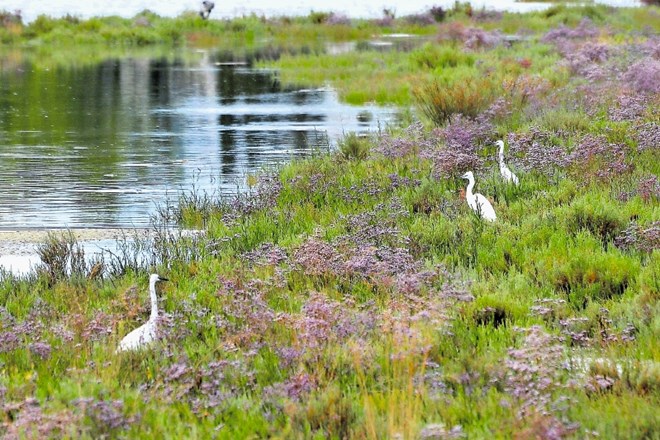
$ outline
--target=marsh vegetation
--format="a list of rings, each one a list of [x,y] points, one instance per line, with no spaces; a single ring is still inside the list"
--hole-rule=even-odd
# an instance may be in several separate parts
[[[160,238],[147,243],[155,258],[91,276],[84,267],[69,272],[53,257],[57,271],[42,271],[22,280],[5,276],[0,283],[0,431],[5,437],[146,438],[544,438],[657,438],[660,370],[659,322],[660,266],[660,51],[658,8],[557,7],[531,14],[490,14],[460,7],[431,24],[411,24],[402,18],[380,23],[281,20],[277,25],[251,17],[233,22],[194,22],[219,32],[187,33],[185,16],[171,41],[220,41],[224,31],[236,36],[268,29],[275,42],[284,35],[353,40],[401,29],[431,36],[428,42],[405,51],[356,50],[343,54],[297,53],[261,63],[278,68],[283,82],[331,83],[349,102],[378,101],[413,106],[403,127],[386,127],[368,137],[347,133],[335,151],[314,155],[250,178],[247,192],[227,197],[184,190],[178,203],[159,211]],[[116,356],[117,342],[148,318],[147,275],[154,269],[171,280],[163,290],[160,340],[153,349]],[[466,170],[478,176],[476,190],[488,197],[498,214],[495,223],[481,221],[462,198]],[[517,186],[500,178],[495,140],[505,140],[507,162],[521,180]],[[169,234],[172,225],[203,228],[206,234],[189,237]],[[76,265],[75,244],[51,242],[44,252],[68,249]],[[60,22],[47,35],[69,32]]]

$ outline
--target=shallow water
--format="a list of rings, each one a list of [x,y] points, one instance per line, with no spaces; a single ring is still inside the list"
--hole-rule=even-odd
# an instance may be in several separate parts
[[[81,67],[36,68],[28,62],[0,71],[0,229],[101,227],[106,228],[146,227],[157,206],[177,198],[178,192],[193,187],[209,192],[232,193],[245,186],[245,177],[262,169],[309,153],[314,149],[326,149],[345,132],[376,130],[395,119],[396,109],[371,106],[350,106],[339,102],[331,89],[283,89],[274,72],[255,69],[239,63],[223,63],[220,56],[201,51],[193,61],[176,58],[123,58]]]

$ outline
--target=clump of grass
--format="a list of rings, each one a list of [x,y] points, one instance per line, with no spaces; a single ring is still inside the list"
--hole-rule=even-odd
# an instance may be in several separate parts
[[[437,126],[441,126],[447,123],[453,115],[459,114],[469,117],[475,117],[488,107],[497,97],[498,92],[493,81],[489,79],[474,79],[470,78],[450,85],[444,84],[437,81],[431,81],[413,90],[414,97],[422,112]]]
[[[368,141],[356,133],[354,132],[350,132],[343,137],[338,143],[338,151],[341,157],[346,160],[363,160],[368,157],[370,149],[370,145]]]
[[[47,235],[46,241],[37,247],[37,253],[41,262],[41,266],[36,269],[45,274],[51,283],[67,279],[74,279],[84,277],[88,274],[93,274],[94,278],[100,275],[99,270],[103,269],[103,260],[98,258],[94,261],[87,261],[82,247],[78,242],[74,234],[70,230],[59,234],[52,232]]]

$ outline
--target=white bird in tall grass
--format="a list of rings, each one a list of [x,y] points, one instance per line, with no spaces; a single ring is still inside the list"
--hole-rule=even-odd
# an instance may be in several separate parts
[[[201,9],[200,9],[199,13],[201,17],[205,20],[209,18],[210,14],[214,7],[215,6],[214,2],[204,0],[206,1],[202,1]]]
[[[504,142],[501,140],[499,140],[494,143],[499,147],[498,155],[498,159],[500,170],[501,175],[504,180],[508,183],[513,183],[518,186],[519,182],[518,177],[512,172],[504,162]]]
[[[473,194],[472,190],[475,184],[473,172],[469,171],[464,174],[461,177],[469,181],[466,191],[466,200],[471,209],[477,213],[482,218],[493,223],[496,219],[496,215],[494,209],[489,201],[480,193]]]
[[[156,289],[156,283],[162,281],[168,281],[168,279],[155,274],[150,275],[150,283],[149,287],[151,303],[151,312],[149,320],[143,325],[132,331],[121,340],[117,349],[117,352],[140,349],[154,341],[157,337],[157,327],[158,313]]]

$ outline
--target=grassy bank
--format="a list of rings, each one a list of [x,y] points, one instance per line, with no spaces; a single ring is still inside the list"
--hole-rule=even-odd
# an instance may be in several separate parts
[[[159,438],[600,438],[640,439],[657,437],[660,366],[658,298],[660,290],[659,74],[657,29],[629,32],[629,18],[638,11],[601,9],[603,17],[582,21],[579,10],[561,9],[568,22],[560,20],[511,45],[503,37],[508,15],[483,22],[472,18],[457,18],[455,36],[441,26],[438,40],[405,54],[353,52],[320,69],[364,78],[379,59],[400,75],[371,77],[382,88],[395,88],[389,81],[413,82],[397,102],[415,102],[420,122],[363,138],[348,134],[335,152],[296,162],[255,180],[250,194],[219,200],[186,192],[177,206],[162,211],[161,220],[205,228],[204,236],[180,237],[163,227],[157,239],[141,244],[152,252],[146,261],[132,261],[130,251],[95,276],[76,255],[74,246],[49,245],[65,260],[52,258],[40,273],[25,281],[5,277],[0,283],[0,430],[6,437]],[[152,350],[116,355],[118,340],[148,317],[147,274],[153,270],[171,278],[162,291],[161,339]],[[482,222],[466,205],[462,172],[474,170],[479,191],[492,201],[498,218],[494,224]],[[507,161],[521,179],[518,187],[500,180],[493,141],[505,139]],[[316,58],[281,58],[296,68]],[[533,29],[537,14],[515,18]],[[71,276],[64,273],[62,261],[75,267]],[[422,77],[409,76],[412,64]]]

